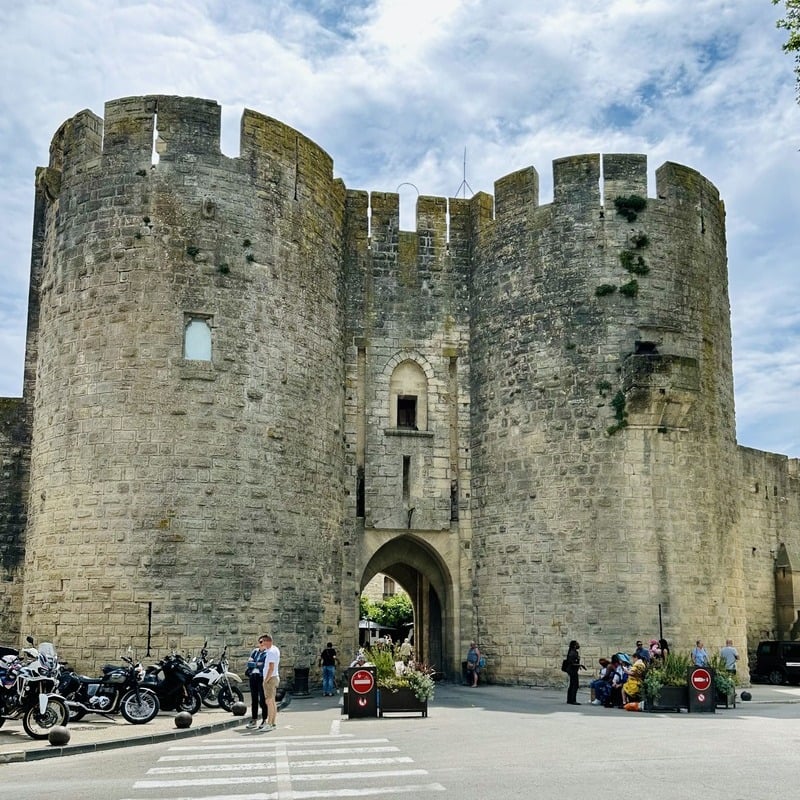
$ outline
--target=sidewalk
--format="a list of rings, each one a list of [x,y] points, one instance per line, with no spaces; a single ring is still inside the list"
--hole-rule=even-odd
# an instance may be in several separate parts
[[[122,747],[144,745],[166,740],[198,736],[244,725],[250,716],[236,717],[221,709],[208,709],[204,707],[194,718],[188,730],[175,727],[175,712],[162,712],[152,721],[144,725],[131,725],[118,716],[108,719],[95,715],[88,715],[79,722],[68,725],[71,740],[65,747],[50,745],[48,740],[35,740],[28,737],[19,720],[6,720],[0,730],[0,769],[4,763],[38,760],[49,757],[93,752]],[[452,684],[439,684],[433,706],[470,708],[476,705],[501,708],[509,704],[517,710],[524,708],[544,713],[562,709],[565,689],[514,686],[482,685],[476,689]],[[310,697],[297,698],[279,715],[279,725],[282,720],[297,722],[308,712],[322,712],[326,718],[341,707],[341,696],[327,697],[312,693]],[[748,702],[737,699],[737,707],[771,704],[787,704],[800,703],[800,687],[760,684],[747,687],[753,698]],[[588,691],[583,687],[580,691],[580,699],[588,703]],[[587,705],[586,709],[603,713],[603,709]]]

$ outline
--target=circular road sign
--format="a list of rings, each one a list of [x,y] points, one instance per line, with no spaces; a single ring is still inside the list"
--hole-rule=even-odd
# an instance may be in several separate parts
[[[351,688],[358,694],[366,694],[371,691],[374,685],[374,678],[371,672],[367,670],[358,670],[352,674],[350,681]]]
[[[692,672],[691,681],[692,686],[698,691],[703,691],[708,690],[711,685],[712,680],[710,672],[703,667]]]

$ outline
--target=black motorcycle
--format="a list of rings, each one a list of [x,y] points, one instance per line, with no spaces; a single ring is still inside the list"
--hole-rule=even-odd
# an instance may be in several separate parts
[[[143,681],[143,686],[153,690],[158,697],[162,709],[167,710],[186,711],[193,715],[200,710],[202,701],[199,693],[192,685],[195,673],[190,664],[178,654],[173,653],[154,665],[148,666]]]
[[[102,677],[94,678],[80,675],[63,665],[58,684],[59,693],[65,698],[69,711],[71,721],[78,721],[88,713],[96,713],[105,716],[120,713],[125,720],[133,724],[144,724],[152,720],[160,711],[159,698],[153,690],[140,685],[145,673],[141,666],[128,657],[120,656],[127,666],[104,665]]]

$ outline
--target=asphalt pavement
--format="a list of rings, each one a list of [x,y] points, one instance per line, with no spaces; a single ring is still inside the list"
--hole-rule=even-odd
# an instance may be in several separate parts
[[[70,734],[69,742],[65,746],[51,745],[48,740],[34,740],[27,736],[19,720],[6,720],[0,730],[0,764],[99,751],[122,747],[144,745],[167,740],[197,736],[243,725],[249,720],[249,713],[242,718],[220,709],[204,708],[193,717],[190,728],[177,728],[174,712],[162,712],[152,721],[143,725],[131,725],[118,716],[106,718],[99,715],[89,715],[80,721],[66,726]],[[505,707],[521,710],[526,708],[535,713],[563,710],[566,689],[489,685],[483,685],[476,688],[450,684],[439,684],[429,710],[429,716],[433,716],[437,705],[468,708],[477,705],[501,709]],[[293,698],[291,704],[279,714],[278,724],[305,722],[310,723],[318,716],[328,718],[332,710],[341,706],[341,696],[323,697],[319,691],[308,696]],[[747,687],[753,698],[749,702],[737,700],[739,708],[778,704],[800,703],[800,687],[762,685]],[[592,706],[589,702],[588,689],[582,687],[578,698],[583,705],[574,709],[575,713],[615,715],[623,712]],[[716,713],[726,714],[725,708]]]

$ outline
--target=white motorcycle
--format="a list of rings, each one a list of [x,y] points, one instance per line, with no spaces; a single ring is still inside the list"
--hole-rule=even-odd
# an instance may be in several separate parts
[[[229,671],[229,663],[227,659],[227,644],[219,659],[216,663],[208,663],[207,658],[207,652],[205,644],[201,651],[200,656],[190,662],[197,669],[191,685],[197,689],[205,706],[210,708],[219,707],[230,712],[235,702],[243,702],[243,694],[239,686],[241,679],[237,674]]]
[[[30,646],[23,649],[22,655],[11,653],[0,657],[0,726],[8,719],[22,719],[24,730],[32,739],[46,739],[52,727],[68,724],[69,710],[63,698],[54,691],[57,683],[58,665],[55,647],[50,643],[44,642],[37,648],[33,646],[33,640],[30,636],[26,638]]]

